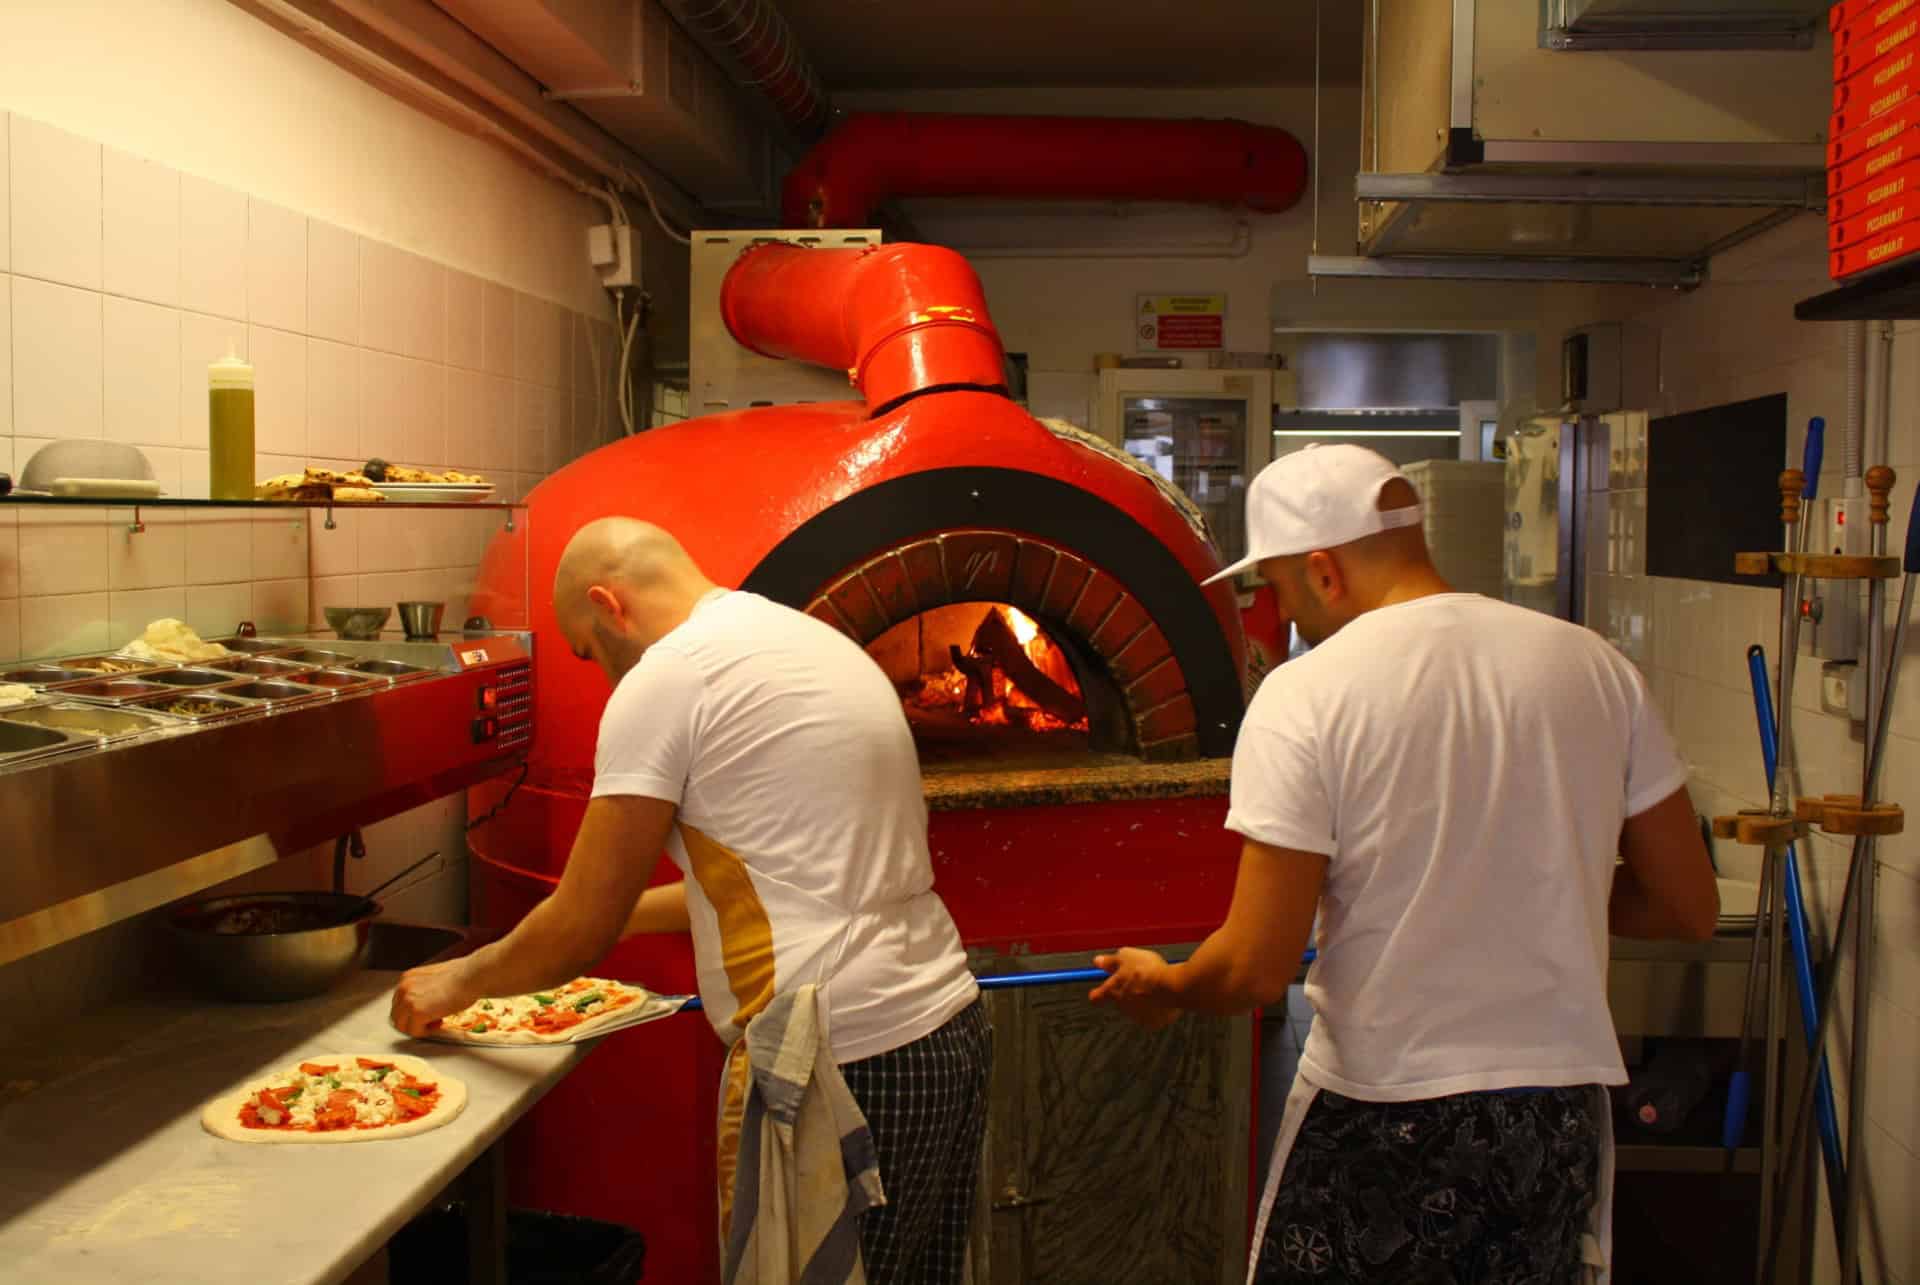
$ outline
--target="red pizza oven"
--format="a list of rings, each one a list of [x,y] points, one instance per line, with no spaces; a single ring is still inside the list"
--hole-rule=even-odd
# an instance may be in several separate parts
[[[713,580],[802,608],[865,644],[899,686],[926,763],[937,883],[975,956],[1089,950],[1121,943],[1195,941],[1224,915],[1238,846],[1223,830],[1225,765],[1244,706],[1247,650],[1232,587],[1198,585],[1221,564],[1199,517],[1152,474],[1084,432],[1035,420],[1005,394],[1001,348],[972,269],[953,252],[915,244],[840,250],[757,243],[730,265],[719,304],[728,332],[749,351],[844,370],[866,400],[758,407],[662,427],[597,450],[547,479],[530,495],[524,566],[532,602],[539,726],[525,781],[497,818],[473,832],[473,921],[486,936],[505,931],[553,886],[584,807],[607,680],[559,641],[548,592],[559,553],[578,526],[605,515],[633,515],[672,530]],[[526,1204],[612,1219],[641,1229],[649,1241],[649,1279],[715,1281],[713,1136],[720,1047],[701,1018],[683,1015],[610,1038],[513,1135],[515,1199]],[[677,940],[624,944],[604,968],[665,991],[692,988],[690,950]],[[520,596],[523,548],[514,542],[489,569],[502,595]],[[498,803],[503,785],[474,791],[474,816]]]

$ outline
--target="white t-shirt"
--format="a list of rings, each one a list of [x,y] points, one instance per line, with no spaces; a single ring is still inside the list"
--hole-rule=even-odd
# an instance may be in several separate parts
[[[886,1052],[934,1031],[978,994],[955,926],[933,887],[926,814],[917,756],[897,693],[861,647],[825,623],[750,593],[729,592],[704,598],[687,621],[654,644],[616,686],[600,722],[594,796],[650,796],[679,805],[668,853],[684,873],[702,1003],[717,1032],[730,1043],[773,995],[809,982],[823,986],[833,1056],[841,1064]]]
[[[1687,773],[1636,669],[1598,636],[1564,621],[1470,593],[1426,597],[1365,613],[1312,651],[1270,672],[1252,701],[1234,752],[1228,828],[1259,843],[1329,855],[1314,964],[1305,987],[1317,1014],[1300,1066],[1310,1084],[1365,1101],[1406,1101],[1488,1089],[1626,1081],[1607,1003],[1608,902],[1622,824],[1683,786]]]

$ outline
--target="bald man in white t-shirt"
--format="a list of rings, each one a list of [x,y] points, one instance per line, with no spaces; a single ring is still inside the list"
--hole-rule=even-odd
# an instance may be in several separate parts
[[[991,1032],[956,928],[933,887],[919,759],[894,686],[856,643],[823,622],[764,598],[715,586],[667,531],[615,517],[586,525],[571,539],[558,568],[553,598],[562,633],[577,657],[598,663],[616,685],[601,719],[593,794],[558,887],[505,938],[463,959],[408,972],[395,994],[394,1024],[413,1034],[484,996],[536,992],[584,973],[626,933],[692,933],[702,1006],[718,1034],[740,1054],[744,1029],[778,995],[816,984],[830,1053],[871,1131],[886,1203],[860,1215],[861,1255],[869,1285],[960,1285],[975,1202],[991,1063]],[[747,1087],[745,1058],[732,1059],[723,1118],[737,1111]],[[686,878],[649,889],[663,848]],[[722,1182],[729,1192],[733,1156],[722,1155]]]
[[[1305,987],[1316,1014],[1275,1147],[1249,1269],[1255,1285],[1428,1280],[1574,1282],[1606,1280],[1610,1224],[1610,1116],[1604,1087],[1626,1079],[1605,996],[1610,935],[1705,939],[1718,921],[1717,888],[1685,788],[1686,772],[1635,668],[1590,630],[1477,595],[1455,593],[1431,565],[1416,492],[1387,459],[1358,446],[1313,446],[1268,465],[1248,491],[1249,556],[1221,576],[1255,566],[1312,650],[1271,671],[1253,698],[1235,747],[1228,824],[1245,842],[1227,921],[1179,966],[1138,948],[1097,959],[1112,974],[1092,995],[1152,1027],[1186,1010],[1230,1014],[1281,1001],[1296,975],[1318,910],[1317,955]]]

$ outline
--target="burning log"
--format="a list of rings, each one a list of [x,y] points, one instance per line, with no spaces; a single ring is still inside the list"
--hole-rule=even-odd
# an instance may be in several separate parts
[[[956,646],[949,645],[949,651],[954,667],[966,680],[966,688],[961,711],[969,717],[977,715],[994,699],[991,663],[972,654],[964,653]]]
[[[1086,718],[1085,702],[1048,677],[1037,667],[1013,633],[1001,611],[993,609],[987,612],[970,643],[969,656],[989,659],[1006,677],[1009,683],[1045,712],[1067,724],[1077,723]],[[953,652],[956,662],[969,677],[969,699],[972,693],[972,671],[961,664],[959,651],[954,647]]]

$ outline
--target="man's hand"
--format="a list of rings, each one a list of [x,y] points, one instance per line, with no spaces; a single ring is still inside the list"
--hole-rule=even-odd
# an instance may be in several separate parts
[[[427,1035],[443,1017],[461,1010],[484,997],[467,978],[466,957],[415,968],[406,972],[396,987],[389,1012],[392,1025],[407,1035],[417,1038]]]
[[[1137,948],[1124,948],[1115,954],[1095,956],[1094,964],[1109,973],[1109,978],[1091,992],[1089,998],[1094,1003],[1112,1002],[1130,1020],[1150,1031],[1163,1029],[1179,1017],[1179,1010],[1166,999],[1166,978],[1170,966],[1164,958],[1153,951]]]

